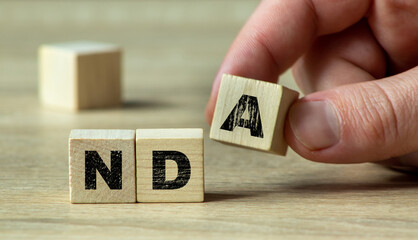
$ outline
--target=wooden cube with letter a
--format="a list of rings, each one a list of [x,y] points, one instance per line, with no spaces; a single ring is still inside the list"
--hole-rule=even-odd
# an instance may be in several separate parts
[[[45,106],[52,108],[76,111],[84,109],[113,107],[121,105],[121,49],[117,46],[105,43],[85,41],[78,41],[72,42],[42,45],[39,49],[39,92],[41,103]]]
[[[210,133],[210,138],[214,140],[226,143],[282,155],[286,155],[287,145],[285,141],[283,132],[286,115],[290,106],[298,97],[298,93],[280,85],[226,74],[224,74],[222,80],[219,91]]]
[[[203,142],[203,129],[138,129],[136,133],[137,188],[137,202],[202,202],[204,198]]]
[[[72,203],[131,203],[136,202],[135,153],[135,130],[72,130],[70,135],[69,146],[70,176],[70,199]]]

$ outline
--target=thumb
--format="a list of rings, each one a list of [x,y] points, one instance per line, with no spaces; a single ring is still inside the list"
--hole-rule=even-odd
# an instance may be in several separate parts
[[[333,163],[354,163],[384,160],[404,155],[418,150],[418,66],[404,73],[384,79],[348,85],[307,95],[294,104],[290,109],[286,129],[286,138],[290,146],[302,156],[313,161]]]

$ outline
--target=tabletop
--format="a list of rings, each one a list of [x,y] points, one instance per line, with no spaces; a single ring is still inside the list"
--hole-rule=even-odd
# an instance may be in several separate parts
[[[0,1],[0,130],[0,239],[183,239],[301,239],[416,239],[418,235],[418,176],[403,174],[373,164],[331,165],[309,162],[291,151],[284,157],[224,145],[208,139],[209,127],[204,118],[204,109],[210,93],[211,83],[228,48],[241,27],[257,5],[259,1],[243,0],[182,0],[172,1],[155,0],[149,1]],[[68,141],[70,130],[82,128],[111,129],[165,128],[205,128],[205,203],[103,204],[69,204]],[[73,40],[94,40],[117,44],[123,47],[123,106],[117,109],[95,110],[72,113],[48,110],[40,106],[38,99],[37,49],[38,45]],[[279,83],[294,89],[298,89],[287,72]]]

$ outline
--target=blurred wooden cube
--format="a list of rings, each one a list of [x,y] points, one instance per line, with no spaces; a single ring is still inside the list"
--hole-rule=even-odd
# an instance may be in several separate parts
[[[74,42],[42,45],[39,49],[39,91],[41,103],[45,106],[57,109],[62,109],[74,111],[85,109],[114,107],[121,105],[121,49],[117,46],[110,44],[96,42],[82,41]]]
[[[284,126],[288,110],[290,106],[298,97],[299,93],[277,84],[246,78],[225,74],[222,80],[219,91],[209,138],[225,143],[281,155],[285,155],[287,150],[287,144],[284,138]]]

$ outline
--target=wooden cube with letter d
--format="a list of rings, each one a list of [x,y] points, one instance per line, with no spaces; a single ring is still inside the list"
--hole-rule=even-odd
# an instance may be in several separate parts
[[[280,85],[226,74],[224,74],[222,80],[219,91],[210,134],[211,139],[226,143],[282,155],[286,155],[287,147],[283,133],[285,120],[288,109],[293,102],[298,99],[298,93]]]
[[[137,129],[136,134],[137,189],[137,202],[202,202],[204,198],[203,144],[203,129]]]

